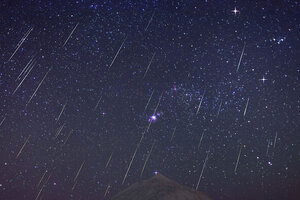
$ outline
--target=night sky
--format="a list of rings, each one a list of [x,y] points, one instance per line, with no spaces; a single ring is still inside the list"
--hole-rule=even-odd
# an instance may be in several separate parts
[[[297,199],[300,193],[299,80],[299,20],[299,1],[293,0],[243,0],[138,1],[30,1],[13,1],[1,0],[0,51],[1,58],[0,83],[0,199],[108,199],[137,181],[150,178],[158,172],[180,183],[196,189],[198,183],[198,189],[214,199]]]

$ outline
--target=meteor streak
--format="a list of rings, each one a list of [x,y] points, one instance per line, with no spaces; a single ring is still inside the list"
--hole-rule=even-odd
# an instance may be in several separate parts
[[[131,167],[132,163],[139,148],[144,136],[144,134],[143,134],[139,142],[133,155],[127,170],[123,179],[122,184],[123,185],[125,181],[129,171]]]
[[[205,93],[205,90],[204,92],[201,99],[199,104],[198,107],[196,114],[197,115],[199,111],[204,97]]]
[[[37,198],[36,196],[35,200],[39,200],[38,199],[42,191],[47,184],[49,180],[52,175],[52,172],[48,177],[46,181],[41,188],[38,194],[37,193]]]
[[[85,163],[85,161],[83,161],[74,179],[75,182],[76,180],[77,179],[79,174],[82,169],[82,168]]]
[[[112,152],[106,164],[106,167],[104,168],[107,168],[112,158],[113,152]]]
[[[53,68],[50,68],[41,81],[36,89],[27,103],[26,106],[27,108],[27,106],[31,101],[33,97],[36,93],[43,82],[48,74],[52,69]]]
[[[148,162],[149,158],[151,155],[155,142],[154,142],[148,155],[147,156],[146,160],[145,161],[144,165],[140,174],[140,177],[142,177],[142,175],[146,166],[147,162]]]
[[[6,118],[5,116],[0,123],[0,126],[3,124]]]
[[[21,78],[22,75],[27,72],[31,65],[35,62],[36,58],[33,57],[33,59],[32,57],[23,69],[19,75],[16,79],[15,81],[16,81]]]
[[[276,143],[277,139],[277,137],[278,133],[276,131],[276,135],[275,135],[273,148],[275,148]]]
[[[266,154],[267,157],[268,155],[270,144],[270,139],[268,139],[267,149]]]
[[[154,11],[145,29],[146,32],[150,24],[151,23],[155,13],[155,11]]]
[[[29,138],[30,140],[31,135],[30,134],[24,143],[22,147],[16,157],[17,160],[19,156],[23,150],[25,146],[28,142]]]
[[[154,91],[155,90],[153,90],[150,96],[146,105],[144,109],[144,114],[152,98]]]
[[[38,188],[42,181],[47,172],[47,169],[43,174],[41,178],[36,187],[37,188]]]
[[[248,108],[249,98],[248,98],[244,112],[244,117],[246,115],[247,109]]]
[[[67,142],[69,138],[73,132],[73,129],[71,129],[71,130],[63,145],[65,145]]]
[[[242,58],[244,54],[245,46],[246,45],[244,42],[244,44],[241,55],[239,61],[236,71],[237,72],[238,72],[241,62]]]
[[[237,168],[239,163],[240,156],[242,148],[242,144],[240,148],[240,149],[236,163],[234,171],[236,173]]]
[[[67,101],[63,106],[63,107],[58,117],[57,118],[56,122],[58,122],[62,114],[63,113],[65,108],[67,104]]]
[[[109,67],[108,69],[110,69],[118,55],[124,44],[127,39],[127,36],[126,36],[120,47],[117,52]]]
[[[199,149],[201,144],[205,131],[203,129],[203,132],[198,145],[198,151]]]
[[[75,188],[78,182],[78,180],[76,180],[73,185],[72,190],[72,192]]]
[[[47,183],[48,185],[48,182],[53,173],[52,171],[51,173],[48,177],[45,183],[44,182],[44,187]]]
[[[104,196],[105,198],[108,192],[110,187],[111,187],[108,183],[108,185],[105,192]]]
[[[204,170],[208,159],[209,153],[209,152],[208,152],[204,162],[200,176],[196,187],[196,189],[197,191],[199,186]]]
[[[44,184],[39,191],[39,192],[36,197],[35,200],[39,200],[38,199],[44,187]]]
[[[63,129],[65,125],[65,123],[61,125],[57,131],[56,134],[55,138],[57,138]]]
[[[150,61],[144,74],[143,79],[144,79],[148,71],[153,60],[156,53],[154,53]]]
[[[172,134],[170,141],[171,142],[174,136],[176,131],[176,127],[175,127]]]
[[[64,47],[73,33],[79,24],[78,22],[75,27],[73,29],[64,43],[63,46]]]
[[[35,63],[31,65],[29,70],[26,74],[22,80],[16,88],[12,94],[13,96],[15,93],[22,84],[29,74],[33,68],[36,64],[37,63]]]
[[[38,59],[34,58],[32,62],[28,65],[27,70],[26,68],[24,72],[23,73],[23,74],[27,74],[30,68],[34,65],[35,66],[37,62],[36,60]]]
[[[33,29],[34,28],[30,28],[25,35],[24,37],[23,35],[23,37],[18,44],[17,47],[11,56],[8,60],[7,62],[9,62],[21,46]]]
[[[94,112],[96,110],[102,98],[102,96],[101,96],[96,105],[94,108]]]

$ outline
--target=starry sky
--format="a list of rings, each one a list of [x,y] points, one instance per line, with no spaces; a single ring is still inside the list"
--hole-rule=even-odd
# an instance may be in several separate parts
[[[1,68],[0,77],[0,199],[108,199],[139,180],[150,178],[158,172],[189,187],[202,191],[214,199],[296,199],[299,194],[300,181],[299,90],[299,1],[293,0],[264,1],[252,0],[201,0],[161,1],[157,0],[91,1],[86,0],[68,1],[14,1],[2,0],[1,4],[0,39]]]

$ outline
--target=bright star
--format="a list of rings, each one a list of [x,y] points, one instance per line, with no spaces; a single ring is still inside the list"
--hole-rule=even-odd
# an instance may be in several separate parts
[[[150,123],[150,121],[155,122],[157,120],[157,116],[156,115],[152,115],[148,120]]]
[[[265,79],[264,75],[262,79],[258,79],[264,83],[266,80],[269,80],[267,79]]]
[[[231,11],[235,14],[235,15],[240,12],[240,11],[236,9],[236,6],[234,10]]]

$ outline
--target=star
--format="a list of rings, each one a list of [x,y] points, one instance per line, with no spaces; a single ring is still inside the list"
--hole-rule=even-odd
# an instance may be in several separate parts
[[[151,117],[152,120],[156,120],[158,118],[154,115],[152,116]]]
[[[157,116],[156,115],[152,115],[148,120],[150,123],[150,121],[155,122],[157,120]]]
[[[235,15],[240,12],[240,11],[236,9],[236,6],[234,10],[231,11],[235,14]]]
[[[258,79],[264,83],[266,80],[269,80],[267,79],[265,79],[264,75],[262,79]]]

